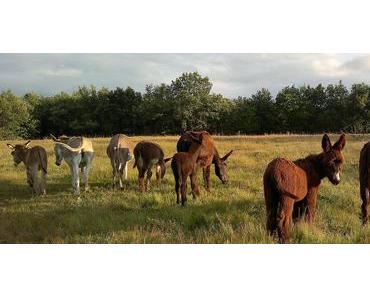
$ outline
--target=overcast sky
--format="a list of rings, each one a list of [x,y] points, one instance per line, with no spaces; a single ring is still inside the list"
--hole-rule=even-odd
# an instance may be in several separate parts
[[[356,82],[363,82],[370,83],[370,54],[0,54],[0,90],[11,89],[18,95],[33,91],[46,95],[52,95],[62,91],[70,92],[82,85],[94,85],[99,88],[104,86],[110,88],[130,86],[136,90],[143,92],[147,84],[169,83],[184,72],[198,71],[201,75],[208,76],[213,84],[213,92],[222,94],[231,98],[239,96],[249,96],[262,87],[267,88],[275,94],[283,87],[292,84],[299,85],[308,84],[315,85],[319,83],[336,83],[341,79],[346,86]]]

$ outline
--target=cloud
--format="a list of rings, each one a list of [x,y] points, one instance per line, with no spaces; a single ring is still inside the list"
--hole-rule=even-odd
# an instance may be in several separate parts
[[[63,91],[72,91],[81,85],[94,85],[99,88],[104,86],[110,88],[130,86],[139,91],[144,91],[147,84],[169,83],[184,72],[198,71],[202,75],[208,76],[213,84],[213,92],[220,93],[231,98],[239,96],[249,96],[261,88],[268,88],[274,94],[286,85],[319,84],[337,83],[341,79],[346,86],[356,82],[370,83],[370,54],[364,54],[0,54],[0,90],[10,89],[19,95],[32,91],[46,95],[50,95]]]

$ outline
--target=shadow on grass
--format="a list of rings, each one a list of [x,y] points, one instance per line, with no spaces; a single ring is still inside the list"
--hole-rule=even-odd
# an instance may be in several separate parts
[[[0,218],[0,243],[43,243],[64,242],[68,243],[79,242],[110,242],[109,238],[117,232],[122,237],[115,242],[142,242],[143,238],[130,239],[125,237],[125,233],[138,232],[144,235],[156,233],[165,236],[161,238],[152,238],[151,242],[179,242],[177,237],[180,233],[190,240],[197,232],[214,233],[220,232],[226,220],[236,229],[240,226],[240,216],[245,212],[249,212],[252,217],[251,209],[256,211],[256,206],[251,202],[247,200],[219,201],[213,201],[206,204],[190,203],[185,207],[174,205],[154,205],[144,198],[137,206],[128,206],[124,204],[106,203],[93,203],[89,201],[78,203],[56,205],[52,207],[40,205],[40,208],[31,210],[23,207],[19,210],[10,212],[3,212]]]

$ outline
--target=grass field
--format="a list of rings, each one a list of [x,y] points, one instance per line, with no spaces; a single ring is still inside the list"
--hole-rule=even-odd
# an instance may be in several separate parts
[[[123,191],[111,189],[111,165],[104,151],[110,139],[98,138],[92,140],[96,153],[90,178],[91,192],[83,193],[79,202],[72,194],[69,169],[65,162],[58,168],[54,163],[53,143],[49,140],[31,141],[33,145],[42,145],[48,150],[48,172],[47,195],[40,198],[32,198],[30,189],[26,184],[25,170],[23,164],[15,168],[5,141],[0,142],[0,242],[5,243],[274,243],[274,239],[265,234],[265,211],[263,195],[262,178],[264,170],[269,161],[278,156],[295,159],[321,151],[321,136],[270,135],[272,136],[253,136],[215,137],[216,144],[221,154],[231,149],[236,149],[235,153],[228,159],[230,185],[222,185],[215,176],[213,166],[211,178],[212,193],[205,193],[201,174],[197,174],[201,192],[201,198],[195,201],[190,198],[186,208],[176,205],[172,172],[169,168],[162,184],[159,188],[152,186],[149,192],[140,195],[137,189],[137,172],[130,163],[128,180]],[[326,178],[322,184],[319,194],[315,224],[310,226],[304,223],[294,226],[291,231],[291,243],[370,243],[370,227],[362,227],[359,219],[360,209],[360,202],[358,186],[358,162],[360,149],[364,143],[370,140],[370,136],[355,136],[347,135],[347,143],[344,151],[345,163],[342,181],[338,186],[333,186]],[[148,140],[156,142],[162,146],[167,157],[175,152],[177,137],[166,136],[164,137],[134,137],[132,141]],[[331,135],[332,142],[337,141],[338,135]]]

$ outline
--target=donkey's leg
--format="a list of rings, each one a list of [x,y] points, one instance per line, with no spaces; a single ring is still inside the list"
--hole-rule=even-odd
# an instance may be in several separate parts
[[[187,199],[187,176],[182,176],[181,181],[181,202],[182,206],[185,206]]]
[[[119,177],[118,175],[119,181],[120,189],[123,190],[123,171],[125,171],[125,180],[127,180],[127,162],[122,162],[119,170]]]
[[[125,164],[125,180],[129,179],[128,178],[128,161],[126,161]]]
[[[199,188],[197,182],[197,177],[195,172],[191,174],[190,177],[192,191],[193,199],[196,199],[199,195],[200,197],[200,193]]]
[[[42,169],[41,172],[41,193],[39,194],[44,195],[46,194],[46,183],[47,175]]]
[[[144,180],[146,169],[141,167],[138,167],[138,174],[139,190],[140,192],[144,192],[145,190],[145,182]]]
[[[84,179],[84,183],[85,191],[89,191],[90,187],[89,186],[89,176],[92,166],[92,162],[94,157],[94,153],[93,152],[91,153],[85,153],[86,163],[86,167]]]
[[[210,167],[212,166],[208,166],[204,168],[203,169],[203,176],[205,188],[207,192],[210,192],[210,186],[209,188],[210,178],[210,172],[211,168]]]
[[[79,172],[79,167],[77,163],[72,163],[71,170],[72,180],[72,184],[75,196],[76,195],[80,195],[80,189]]]
[[[306,196],[307,204],[306,217],[306,221],[311,224],[312,223],[313,223],[315,217],[316,205],[317,195],[318,189],[316,188],[312,188],[308,193]]]
[[[294,200],[288,197],[283,195],[281,198],[278,208],[277,213],[277,227],[279,239],[280,244],[281,243],[285,243],[288,239],[288,230],[292,217],[293,208],[294,204]]]
[[[299,222],[302,218],[306,217],[307,209],[307,200],[306,198],[302,200],[294,203],[293,214],[293,222],[295,223]]]
[[[362,213],[362,220],[364,226],[368,221],[368,214],[369,196],[369,188],[365,185],[361,183],[360,186],[360,193],[362,201],[361,209]]]
[[[147,171],[146,179],[145,184],[145,190],[149,190],[148,189],[150,185],[152,174],[152,167],[150,167]]]
[[[86,166],[85,166],[81,168],[82,173],[83,177],[82,175],[82,181],[84,184],[84,189],[86,192],[89,191],[88,179],[89,169],[90,171],[90,166],[88,165]]]
[[[36,195],[40,195],[41,193],[41,189],[40,180],[38,176],[38,166],[36,165],[32,165],[34,166],[30,166],[29,169],[30,178],[32,179],[32,183],[33,193]]]
[[[177,204],[180,204],[181,195],[180,190],[180,179],[175,177],[175,186],[176,198],[177,198],[176,200]]]
[[[113,183],[112,185],[113,189],[115,188],[116,184],[116,179],[117,173],[116,166],[115,162],[113,158],[111,158],[112,173],[113,179]]]
[[[34,180],[32,176],[31,168],[29,167],[26,168],[27,184],[31,187],[32,191],[32,194],[35,194],[34,189]]]

